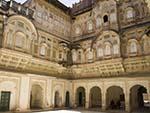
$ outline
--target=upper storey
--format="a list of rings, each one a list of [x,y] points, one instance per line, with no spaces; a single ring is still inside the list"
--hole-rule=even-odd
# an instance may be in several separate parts
[[[68,8],[59,2],[58,1],[50,0],[29,0],[24,4],[26,7],[30,7],[33,11],[34,9],[34,17],[33,15],[34,20],[33,22],[37,28],[47,32],[56,36],[63,39],[68,40],[69,40],[71,27],[71,19],[69,14],[69,8]]]
[[[109,30],[114,30],[118,32],[121,32],[126,29],[134,26],[134,25],[138,26],[137,25],[148,22],[150,19],[150,15],[148,6],[148,2],[145,1],[147,0],[122,0],[118,1],[114,0],[93,0],[93,2],[89,2],[89,0],[83,0],[79,3],[74,5],[72,11],[73,18],[74,20],[72,24],[72,37],[73,41],[76,41],[94,37],[97,37],[102,31]]]

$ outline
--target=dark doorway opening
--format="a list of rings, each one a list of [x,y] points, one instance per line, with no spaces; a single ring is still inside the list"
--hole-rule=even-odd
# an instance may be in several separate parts
[[[55,108],[59,107],[60,100],[59,99],[59,92],[57,90],[55,93]]]
[[[101,89],[98,87],[93,87],[92,89],[91,87],[90,94],[90,101],[89,106],[92,108],[101,108],[102,104],[101,93]]]
[[[65,107],[70,107],[70,95],[68,91],[66,93],[66,100]]]
[[[103,18],[104,23],[107,23],[108,21],[108,16],[106,14]]]
[[[77,107],[85,107],[85,89],[82,87],[80,87],[77,89],[76,98]]]
[[[0,111],[9,111],[10,103],[10,98],[11,92],[8,92],[2,91],[1,94],[0,109]]]
[[[107,109],[116,110],[125,110],[125,100],[124,93],[122,88],[118,86],[112,86],[108,88],[107,91],[106,97]]]
[[[147,104],[146,101],[148,101],[148,97],[147,90],[146,88],[140,85],[135,85],[137,86],[132,87],[130,91],[130,103],[131,111],[141,111],[139,112],[143,111],[147,111],[147,109],[150,113],[150,104]]]

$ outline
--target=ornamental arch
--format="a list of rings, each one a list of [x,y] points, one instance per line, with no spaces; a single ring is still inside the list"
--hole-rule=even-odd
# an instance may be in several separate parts
[[[84,87],[78,87],[76,90],[76,106],[79,107],[85,107],[86,97],[86,91]]]
[[[15,48],[15,50],[23,51],[27,52],[31,52],[32,44],[34,44],[34,40],[35,41],[38,39],[38,35],[37,31],[35,27],[31,21],[25,17],[19,15],[15,15],[10,17],[5,21],[5,26],[6,24],[4,31],[4,46],[8,48]]]
[[[114,86],[109,86],[111,87],[107,88],[106,93],[106,105],[107,109],[123,109],[124,111],[125,107],[125,98],[124,89],[123,88],[119,86],[113,85]]]
[[[16,90],[17,84],[15,82],[11,81],[2,81],[4,82],[0,82],[0,97],[1,95],[0,102],[1,100],[0,112],[1,110],[4,111],[15,110],[17,107],[17,99],[18,95],[17,88]]]
[[[58,84],[56,84],[53,91],[53,107],[58,108],[62,106],[63,104],[63,92],[62,85]]]
[[[89,107],[94,108],[100,108],[102,105],[102,96],[101,92],[102,94],[101,89],[97,86],[92,87],[90,90],[90,94],[89,96],[90,100],[89,98],[90,103],[89,101]]]
[[[145,107],[145,102],[148,100],[149,96],[148,98],[149,94],[147,87],[146,87],[143,85],[137,84],[133,86],[130,88],[130,107],[131,111],[134,111],[140,109],[144,109]]]
[[[33,109],[42,109],[44,105],[43,106],[44,102],[43,100],[45,99],[43,98],[44,96],[43,92],[44,94],[43,89],[39,84],[33,84],[31,89],[30,100],[30,108]]]
[[[97,51],[96,52],[97,57],[99,58],[100,57],[102,58],[106,57],[104,58],[109,58],[113,56],[120,56],[120,41],[119,34],[116,32],[112,30],[108,30],[110,31],[103,31],[95,40],[94,39],[92,43],[94,47],[95,47]]]

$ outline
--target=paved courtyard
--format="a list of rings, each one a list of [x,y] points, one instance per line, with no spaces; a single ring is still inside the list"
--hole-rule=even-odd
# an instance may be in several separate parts
[[[24,112],[0,112],[1,113],[126,113],[128,112],[120,111],[116,111],[112,110],[114,111],[109,111],[103,112],[96,110],[56,110],[54,111],[42,111],[36,112],[38,111],[34,111],[30,112],[32,111]],[[131,112],[134,113],[150,113],[150,109],[145,111]]]

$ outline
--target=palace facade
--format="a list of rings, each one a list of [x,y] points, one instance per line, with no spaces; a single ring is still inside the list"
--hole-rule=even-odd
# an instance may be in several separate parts
[[[150,0],[82,0],[78,3],[73,4],[73,8],[69,8],[57,0],[27,0],[24,4],[20,4],[12,0],[10,1],[0,0],[0,111],[23,111],[37,109],[72,108],[82,107],[86,109],[91,108],[97,108],[102,110],[117,109],[131,112],[146,107],[150,101]]]

